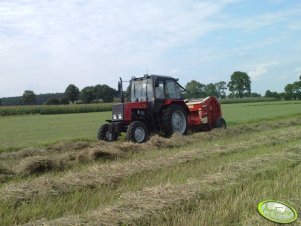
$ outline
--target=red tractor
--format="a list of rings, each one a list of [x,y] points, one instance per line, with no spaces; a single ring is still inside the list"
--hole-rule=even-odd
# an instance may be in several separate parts
[[[214,128],[226,128],[226,122],[222,117],[220,101],[215,97],[211,96],[204,99],[200,99],[192,101],[183,101],[182,92],[186,90],[177,82],[178,80],[168,76],[150,75],[144,75],[143,77],[137,78],[132,78],[130,82],[130,90],[129,101],[125,103],[122,88],[122,80],[118,83],[118,87],[121,97],[121,103],[112,106],[112,120],[107,120],[107,123],[101,126],[98,131],[97,136],[98,140],[113,141],[117,140],[121,132],[126,132],[128,140],[139,143],[143,143],[147,140],[150,133],[158,133],[168,137],[175,133],[183,135],[187,134],[188,129],[193,131],[210,130]]]

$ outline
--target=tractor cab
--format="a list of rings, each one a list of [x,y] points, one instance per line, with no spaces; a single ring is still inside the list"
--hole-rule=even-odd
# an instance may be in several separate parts
[[[130,82],[131,91],[130,94],[130,102],[153,101],[156,99],[164,100],[167,99],[183,99],[182,94],[181,87],[184,91],[185,89],[178,84],[177,80],[171,77],[154,75],[146,75],[143,77],[137,78],[133,78]]]
[[[165,102],[168,101],[170,102],[177,101],[183,102],[183,97],[182,93],[185,89],[176,81],[178,80],[168,76],[152,75],[144,75],[143,77],[137,78],[133,77],[130,82],[130,95],[129,102],[135,103],[142,102],[148,102],[148,110],[150,114],[156,114],[160,113]],[[121,91],[121,97],[123,95]],[[122,90],[122,86],[120,86]]]
[[[121,78],[118,84],[118,88],[121,98],[121,103],[113,105],[112,110],[112,120],[107,120],[107,123],[101,126],[98,131],[97,136],[98,140],[115,141],[122,132],[126,132],[128,140],[135,142],[141,143],[146,141],[150,133],[157,133],[169,138],[174,133],[184,135],[188,132],[188,127],[192,129],[200,129],[205,127],[211,129],[218,125],[223,125],[223,121],[221,121],[221,110],[219,100],[215,97],[209,97],[199,102],[185,103],[182,94],[185,89],[178,83],[178,79],[169,76],[153,75],[145,75],[138,78],[133,77],[130,81],[130,90],[128,100],[125,101],[123,89],[123,83]]]

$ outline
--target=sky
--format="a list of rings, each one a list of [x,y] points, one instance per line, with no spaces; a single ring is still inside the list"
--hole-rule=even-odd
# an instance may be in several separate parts
[[[133,76],[139,77],[147,73],[151,74],[168,75],[178,78],[182,86],[193,79],[205,84],[223,81],[229,82],[231,74],[235,71],[243,71],[250,75],[252,92],[264,94],[266,90],[282,92],[286,84],[297,81],[301,73],[301,0],[295,0],[174,0],[170,1],[156,0],[110,0],[0,0],[0,97],[21,96],[25,90],[33,90],[36,94],[62,92],[70,84],[74,84],[81,89],[89,85],[105,84],[117,89],[118,77],[128,80]]]

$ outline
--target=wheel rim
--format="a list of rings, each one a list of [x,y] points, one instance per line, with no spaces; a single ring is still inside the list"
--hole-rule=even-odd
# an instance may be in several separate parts
[[[226,124],[224,123],[222,123],[221,126],[222,129],[226,129]]]
[[[134,135],[135,139],[139,144],[139,142],[143,142],[145,138],[145,131],[143,127],[137,127],[135,130]]]
[[[184,114],[181,110],[177,110],[173,113],[171,122],[172,124],[173,132],[177,133],[182,134],[185,132],[186,128],[186,118]]]
[[[226,129],[226,123],[221,117],[218,121],[217,125],[217,129],[218,128]]]
[[[113,139],[113,134],[108,131],[106,133],[106,138],[108,141],[112,141]]]

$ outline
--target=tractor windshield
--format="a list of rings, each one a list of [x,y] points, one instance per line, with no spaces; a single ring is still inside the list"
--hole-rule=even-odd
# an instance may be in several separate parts
[[[140,80],[132,81],[131,86],[131,102],[141,101],[145,101],[152,100],[153,98],[152,80],[150,79],[142,79],[144,80]]]
[[[180,87],[174,80],[166,80],[166,94],[168,99],[180,99],[182,98],[181,94]]]

